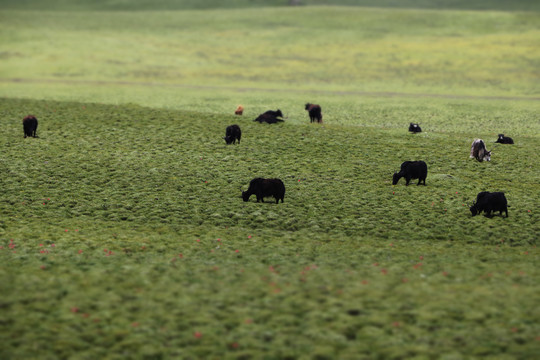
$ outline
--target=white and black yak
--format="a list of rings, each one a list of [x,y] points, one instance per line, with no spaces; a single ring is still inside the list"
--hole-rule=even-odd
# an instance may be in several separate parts
[[[241,136],[241,130],[239,126],[235,124],[233,125],[227,126],[226,130],[226,134],[224,138],[223,138],[226,142],[226,144],[235,144],[236,140],[238,141],[238,144],[240,144]]]
[[[507,200],[503,192],[481,192],[477,194],[476,202],[473,202],[472,206],[469,208],[473,216],[485,212],[487,217],[491,217],[492,212],[498,211],[501,216],[504,211],[508,218]]]
[[[308,113],[310,118],[310,123],[316,122],[321,123],[322,123],[322,114],[320,105],[308,103],[305,106],[305,110],[309,112]]]
[[[418,179],[417,185],[419,185],[423,182],[424,187],[426,185],[425,181],[427,176],[427,164],[423,161],[406,161],[401,164],[401,168],[399,172],[393,174],[393,180],[392,184],[395,186],[402,177],[406,179],[406,185],[408,186],[411,179]]]
[[[421,127],[417,124],[414,123],[410,123],[409,128],[409,132],[415,133],[419,133],[422,132],[422,131]]]
[[[264,202],[263,197],[274,197],[277,205],[280,199],[283,204],[285,192],[285,187],[282,180],[276,178],[272,179],[254,178],[250,183],[248,190],[242,192],[242,197],[244,202],[248,201],[251,195],[255,194],[258,202]]]
[[[514,144],[514,142],[512,138],[504,136],[504,134],[499,134],[496,143],[505,144]]]
[[[24,117],[22,121],[24,134],[24,138],[29,137],[37,137],[36,133],[38,125],[38,121],[36,117],[33,115],[29,115],[25,117]]]
[[[471,145],[470,158],[474,158],[480,162],[485,161],[490,161],[491,151],[487,151],[484,141],[480,139],[475,139]]]

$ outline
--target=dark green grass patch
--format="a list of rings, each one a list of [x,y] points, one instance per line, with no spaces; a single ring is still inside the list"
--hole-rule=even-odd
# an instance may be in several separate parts
[[[514,124],[516,145],[495,147],[491,163],[479,163],[468,158],[470,143],[478,131],[452,131],[444,121],[434,121],[430,111],[420,111],[417,102],[404,103],[399,111],[417,115],[420,123],[430,123],[431,131],[411,136],[394,116],[368,124],[364,115],[356,125],[329,121],[324,126],[302,123],[298,117],[277,125],[254,124],[251,117],[147,108],[133,105],[124,106],[1,99],[0,204],[0,329],[2,358],[139,358],[385,358],[487,357],[529,358],[538,352],[538,212],[538,137],[518,125],[534,123],[535,113],[522,105],[508,123]],[[284,204],[243,202],[240,195],[254,176],[280,177],[287,187]],[[508,218],[471,216],[467,206],[482,190],[505,191],[511,206]],[[391,186],[391,176],[403,160],[424,159],[429,167],[427,186]],[[30,111],[39,118],[38,139],[24,139],[20,119]],[[469,108],[472,118],[496,119],[501,106],[488,102]],[[225,126],[237,122],[243,130],[242,144],[227,146],[223,140]],[[450,112],[454,105],[439,105],[438,110]],[[482,137],[496,130],[487,127]]]

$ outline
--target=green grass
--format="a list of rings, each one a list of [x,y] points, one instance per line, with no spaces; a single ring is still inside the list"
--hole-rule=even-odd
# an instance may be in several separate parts
[[[110,356],[165,358],[262,358],[372,358],[435,357],[443,353],[453,357],[505,356],[526,359],[538,350],[538,316],[535,295],[538,291],[538,165],[538,130],[534,137],[517,123],[534,123],[535,112],[522,105],[520,117],[496,103],[435,101],[430,105],[442,112],[465,107],[472,117],[489,119],[501,116],[511,124],[516,145],[493,147],[494,133],[480,133],[495,151],[490,164],[468,159],[469,144],[476,132],[449,131],[444,121],[436,121],[413,100],[398,107],[402,113],[416,113],[426,132],[418,135],[407,134],[407,124],[381,113],[375,124],[313,126],[297,119],[275,127],[254,123],[251,117],[125,106],[2,99],[2,119],[13,119],[3,128],[2,175],[0,275],[7,280],[2,283],[2,358],[23,358],[39,352],[46,356],[92,358]],[[282,177],[287,189],[284,204],[243,202],[239,194],[254,176]],[[471,217],[467,206],[481,190],[505,191],[511,205],[509,218]],[[391,185],[391,174],[407,159],[423,159],[430,165],[426,187]],[[40,117],[39,138],[23,140],[19,118],[30,109]],[[241,145],[227,147],[221,138],[226,125],[238,122],[244,131]]]
[[[0,314],[0,359],[406,359],[530,359],[540,352],[539,273],[539,164],[538,12],[459,11],[461,2],[452,2],[453,11],[319,7],[174,11],[145,11],[146,2],[131,2],[128,11],[107,11],[123,2],[92,2],[106,12],[84,12],[79,3],[43,2],[51,11],[12,9],[36,3],[1,2],[0,18]],[[243,202],[240,195],[255,176],[282,178],[287,189],[284,204]],[[479,191],[504,191],[510,204],[509,217],[471,217],[468,207]],[[423,159],[429,166],[427,186],[391,185],[392,174],[404,160]],[[482,137],[493,152],[491,163],[480,163],[468,157],[472,139]],[[261,112],[279,108],[288,116],[284,124],[264,125],[251,121]],[[30,112],[39,118],[38,139],[23,139],[21,119]],[[322,104],[325,125],[310,124],[303,106],[307,101]],[[243,131],[242,144],[226,146],[223,138],[226,125],[238,123]],[[498,132],[513,137],[515,145],[493,145]],[[419,122],[425,132],[414,135],[407,132],[409,122]],[[501,11],[502,1],[474,4]],[[244,117],[232,115],[238,103],[245,106]],[[172,2],[154,3],[169,10]]]

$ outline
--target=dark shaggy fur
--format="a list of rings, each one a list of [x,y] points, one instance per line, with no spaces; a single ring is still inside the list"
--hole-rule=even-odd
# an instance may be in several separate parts
[[[254,121],[259,121],[257,122],[262,123],[264,122],[270,124],[279,123],[277,122],[282,122],[285,120],[280,119],[277,117],[267,112],[258,116]]]
[[[263,115],[265,115],[272,116],[277,118],[278,117],[283,118],[283,115],[280,109],[276,110],[278,111],[269,110],[263,113]]]
[[[226,135],[224,138],[227,144],[235,144],[236,140],[238,140],[238,144],[240,144],[241,134],[241,130],[239,126],[235,124],[236,125],[231,125],[226,128]]]
[[[422,130],[419,125],[414,123],[410,123],[409,130],[409,132],[415,133],[419,133],[423,131]]]
[[[506,217],[508,217],[507,200],[503,192],[480,192],[477,196],[476,200],[470,208],[473,217],[482,212],[485,212],[487,217],[491,217],[491,212],[499,211],[500,215],[504,212],[506,213]]]
[[[396,185],[403,176],[406,180],[406,185],[408,186],[411,179],[419,179],[417,185],[420,185],[422,181],[424,186],[426,185],[425,181],[427,176],[427,164],[423,161],[406,161],[401,164],[401,169],[399,173],[394,173],[392,185]]]
[[[505,137],[504,134],[499,134],[496,143],[507,144],[514,144],[514,143],[513,139],[509,137]]]
[[[37,137],[36,133],[38,125],[38,121],[36,117],[33,115],[29,115],[25,117],[24,117],[22,121],[23,124],[24,138],[29,137]]]
[[[251,180],[248,190],[242,192],[243,201],[247,202],[252,194],[256,194],[257,202],[261,201],[264,202],[263,197],[274,197],[277,205],[280,199],[283,204],[285,192],[285,187],[282,181],[276,178],[274,179],[254,178],[256,179]]]
[[[308,103],[305,106],[305,110],[307,110],[310,118],[310,123],[316,122],[321,123],[322,123],[322,114],[320,105]]]

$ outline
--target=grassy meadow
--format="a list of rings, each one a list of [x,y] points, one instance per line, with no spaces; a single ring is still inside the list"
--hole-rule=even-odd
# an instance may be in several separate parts
[[[539,219],[540,88],[538,84],[540,17],[533,2],[519,2],[515,9],[502,9],[499,1],[486,2],[483,12],[456,5],[449,10],[392,8],[392,1],[381,2],[381,8],[335,6],[276,7],[276,2],[251,2],[259,7],[240,8],[241,0],[229,9],[183,10],[160,0],[161,11],[147,11],[148,1],[134,1],[129,8],[110,8],[111,0],[91,9],[49,0],[49,12],[0,1],[0,313],[0,359],[533,359],[540,350]],[[281,178],[286,185],[285,203],[242,201],[240,194],[256,176]],[[480,191],[504,191],[509,201],[509,217],[471,217],[468,207]],[[417,159],[428,163],[427,186],[391,185],[392,174],[403,161]],[[472,139],[481,137],[493,152],[491,162],[481,163],[468,158]],[[261,112],[279,107],[287,117],[284,123],[269,126],[251,121]],[[39,118],[38,138],[23,139],[21,119],[29,113]],[[307,101],[322,104],[325,124],[310,124],[303,106]],[[243,129],[240,145],[224,145],[225,126],[236,123]],[[515,145],[494,145],[498,132],[513,137]],[[414,135],[407,132],[409,122],[419,122],[424,132]],[[232,115],[238,103],[246,107],[243,117]],[[175,2],[191,9],[192,1]]]

